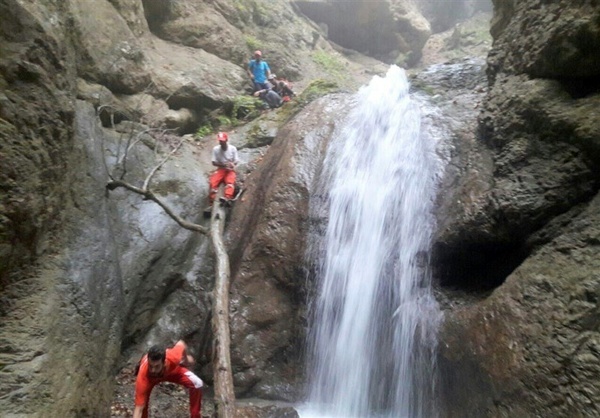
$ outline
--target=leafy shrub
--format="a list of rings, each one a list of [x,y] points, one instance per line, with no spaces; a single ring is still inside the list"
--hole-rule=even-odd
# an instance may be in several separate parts
[[[231,118],[239,120],[249,120],[254,119],[260,115],[263,108],[264,108],[262,100],[253,96],[238,96],[233,100],[233,104],[231,112]]]
[[[212,133],[213,132],[213,128],[211,124],[210,123],[206,123],[201,126],[198,129],[195,134],[196,138],[199,139],[204,137]]]
[[[246,35],[245,37],[245,41],[248,48],[253,51],[259,49],[260,49],[260,41],[256,38],[255,37],[250,35]]]

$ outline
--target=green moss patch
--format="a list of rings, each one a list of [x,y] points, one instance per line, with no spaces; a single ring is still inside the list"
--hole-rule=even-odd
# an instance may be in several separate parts
[[[323,50],[316,50],[312,55],[313,60],[322,70],[328,74],[333,78],[340,81],[345,80],[348,76],[348,71],[343,61],[337,56],[333,54]]]
[[[340,86],[335,81],[320,79],[315,79],[303,91],[303,92],[284,105],[279,112],[281,118],[284,122],[289,119],[303,109],[306,105],[315,100],[326,95],[340,91]]]

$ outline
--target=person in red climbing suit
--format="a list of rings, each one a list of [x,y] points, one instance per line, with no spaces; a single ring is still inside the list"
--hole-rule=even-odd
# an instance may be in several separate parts
[[[192,367],[195,362],[192,356],[187,353],[187,345],[181,340],[176,343],[174,347],[165,349],[159,346],[152,346],[140,361],[135,386],[135,406],[133,418],[147,418],[150,394],[154,386],[161,382],[170,382],[182,385],[189,389],[190,409],[190,418],[201,418],[202,387],[204,382],[186,367]]]
[[[212,205],[218,191],[218,188],[221,183],[225,183],[224,194],[225,204],[229,205],[234,197],[236,176],[235,168],[239,161],[236,147],[228,143],[228,135],[224,132],[220,132],[216,135],[220,145],[215,146],[212,151],[212,165],[218,167],[216,171],[212,173],[209,179],[210,188],[209,199],[209,204]]]

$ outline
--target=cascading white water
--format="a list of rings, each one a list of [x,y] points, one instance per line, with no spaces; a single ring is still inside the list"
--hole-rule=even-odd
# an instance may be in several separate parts
[[[307,404],[301,408],[301,417],[362,417],[431,418],[438,416],[434,393],[434,352],[440,312],[431,290],[428,258],[434,226],[432,211],[437,181],[443,167],[436,153],[436,144],[420,134],[420,109],[408,96],[409,85],[403,70],[393,65],[385,78],[376,77],[358,92],[357,105],[329,147],[322,179],[323,195],[328,196],[329,215],[325,238],[316,243],[318,288],[313,310],[309,346],[309,395]]]

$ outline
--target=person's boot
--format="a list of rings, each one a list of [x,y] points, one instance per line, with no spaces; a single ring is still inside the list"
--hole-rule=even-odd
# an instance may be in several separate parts
[[[219,200],[220,204],[224,207],[228,208],[231,207],[232,203],[233,202],[229,199],[224,197],[220,197]]]
[[[212,204],[210,204],[204,209],[203,213],[203,217],[206,218],[210,218],[212,213]]]

